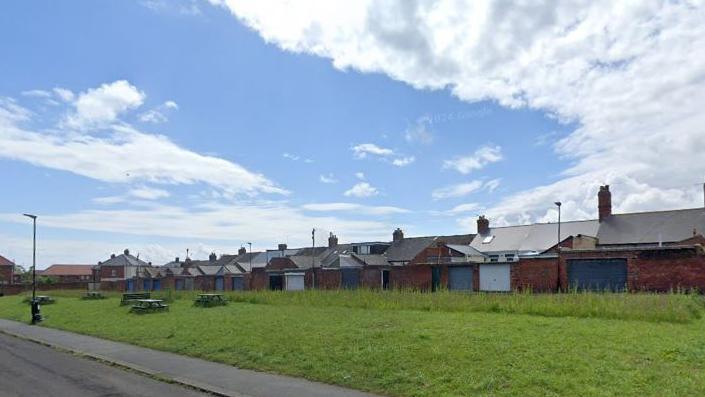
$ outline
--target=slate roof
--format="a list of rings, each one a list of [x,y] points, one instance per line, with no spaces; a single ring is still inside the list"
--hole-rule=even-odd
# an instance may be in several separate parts
[[[217,275],[220,270],[221,270],[223,266],[219,265],[200,265],[199,267],[198,265],[198,269],[203,275],[210,276]]]
[[[483,253],[512,251],[525,252],[543,252],[557,244],[557,223],[538,223],[534,224],[491,228],[489,233],[477,236],[470,245]],[[581,235],[596,236],[598,231],[599,223],[596,219],[585,221],[575,221],[561,222],[561,239],[571,236]],[[484,242],[487,236],[495,236],[489,243]]]
[[[359,261],[366,265],[373,266],[389,266],[389,262],[386,256],[382,255],[372,254],[351,254]]]
[[[600,226],[597,236],[601,245],[651,244],[678,242],[693,237],[693,232],[705,235],[705,209],[701,208],[676,210],[621,214],[614,214],[604,219]]]
[[[0,255],[0,266],[13,266],[14,268],[15,264],[13,262],[6,258]]]
[[[468,234],[464,235],[434,236],[404,238],[394,242],[387,250],[385,254],[389,262],[403,262],[410,261],[416,257],[419,253],[437,241],[441,241],[447,244],[469,244],[474,240],[475,234]]]
[[[297,268],[302,269],[307,269],[311,268],[312,264],[312,257],[309,255],[293,255],[288,258],[295,264]],[[315,267],[321,267],[321,258],[317,256],[313,256],[313,262]]]
[[[102,266],[151,266],[146,262],[141,260],[130,254],[125,254],[123,253],[107,260],[99,265]]]
[[[51,276],[88,276],[92,275],[93,265],[85,265],[59,264],[55,264],[42,271],[42,275]]]
[[[447,247],[453,250],[468,256],[486,256],[485,254],[469,245],[447,244]]]

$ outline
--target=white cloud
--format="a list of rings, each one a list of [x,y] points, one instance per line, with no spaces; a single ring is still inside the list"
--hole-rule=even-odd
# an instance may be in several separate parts
[[[116,123],[98,136],[68,132],[64,130],[46,132],[27,129],[22,126],[31,121],[32,112],[15,104],[11,99],[0,100],[0,157],[26,162],[39,166],[66,171],[101,181],[114,183],[145,182],[160,184],[186,184],[203,183],[230,194],[244,193],[250,195],[261,193],[271,193],[284,194],[289,193],[262,175],[250,171],[240,165],[224,159],[199,154],[179,146],[164,136],[144,133],[123,123]],[[81,105],[77,114],[86,127],[93,124],[87,120],[110,119],[118,113],[85,110],[86,108],[95,109],[93,105]],[[88,96],[105,97],[104,92],[114,85],[103,85],[100,89],[86,91],[76,102],[80,102]],[[90,99],[94,103],[113,103],[109,100],[105,101]],[[130,83],[124,83],[118,91],[122,91]],[[127,87],[128,91],[138,91]],[[112,108],[125,108],[121,105]]]
[[[124,80],[120,80],[112,83],[103,84],[99,87],[82,92],[74,102],[75,112],[67,116],[66,121],[67,126],[79,129],[86,129],[104,126],[115,121],[120,114],[128,110],[136,108],[142,105],[146,95],[128,82]]]
[[[702,143],[705,139],[705,80],[702,73],[705,68],[705,6],[702,1],[651,2],[578,1],[509,3],[484,1],[460,1],[416,2],[326,1],[313,6],[307,2],[243,2],[224,0],[217,3],[226,7],[244,23],[259,33],[265,40],[289,51],[307,53],[331,59],[336,68],[382,73],[418,88],[447,89],[465,101],[495,100],[504,106],[538,108],[559,120],[579,126],[555,146],[556,153],[574,164],[555,182],[518,193],[495,206],[516,219],[539,219],[556,196],[576,202],[576,214],[594,214],[594,196],[598,184],[611,181],[625,203],[637,203],[640,197],[651,197],[655,201],[630,204],[639,209],[656,209],[660,204],[681,207],[691,205],[698,189],[693,186],[705,173],[705,162],[693,160],[702,157]],[[673,186],[686,193],[673,194]]]
[[[368,206],[352,203],[336,202],[338,203],[316,203],[303,205],[302,208],[305,210],[317,212],[353,212],[357,214],[374,215],[384,215],[401,214],[410,212],[409,210],[397,207],[389,206]]]
[[[410,143],[416,143],[429,144],[433,142],[434,138],[433,134],[430,130],[430,128],[432,121],[430,117],[425,116],[417,119],[416,122],[405,131],[404,136],[405,140]]]
[[[356,178],[360,180],[365,180],[365,178],[366,178],[364,173],[362,172],[356,172],[355,175]]]
[[[456,157],[450,160],[445,160],[443,164],[443,168],[451,168],[463,174],[467,174],[473,171],[482,169],[487,165],[491,163],[497,162],[503,159],[500,146],[482,146],[476,150],[473,154],[465,156]]]
[[[365,198],[375,196],[379,194],[378,190],[367,182],[360,182],[355,184],[352,188],[344,192],[344,196],[352,197]]]
[[[320,174],[319,179],[322,183],[329,184],[333,184],[338,183],[338,181],[331,172],[327,175],[321,175]]]
[[[491,193],[495,191],[499,186],[501,182],[501,178],[497,178],[487,181],[484,186],[484,187],[487,191]]]
[[[393,150],[387,148],[383,148],[371,143],[365,143],[356,145],[351,148],[356,158],[361,159],[365,158],[369,155],[384,156],[391,156],[395,154]]]
[[[23,91],[22,90],[21,95],[29,97],[44,98],[50,98],[52,97],[52,93],[48,91],[35,89],[36,90],[29,90]]]
[[[300,159],[300,157],[296,155],[294,155],[286,152],[282,154],[282,157],[291,160],[296,161]]]
[[[392,164],[399,167],[403,167],[411,164],[415,161],[415,157],[413,156],[407,156],[409,157],[405,157],[394,159],[392,162]]]
[[[135,188],[131,189],[128,194],[133,197],[140,199],[149,200],[156,200],[162,198],[170,197],[170,193],[168,191],[161,189],[153,188],[145,186]]]
[[[435,200],[451,198],[455,198],[465,196],[481,189],[484,182],[477,180],[466,183],[463,183],[452,185],[437,189],[433,190],[432,194],[432,198]]]
[[[447,213],[452,214],[458,214],[478,211],[478,210],[482,208],[478,203],[464,203],[466,204],[461,204],[456,206],[447,212]]]
[[[151,123],[155,124],[162,123],[168,121],[167,112],[178,109],[178,105],[173,101],[169,100],[158,106],[143,113],[139,115],[139,120],[143,122]]]
[[[54,94],[58,97],[63,101],[66,102],[72,102],[75,96],[74,93],[70,90],[64,88],[58,87],[57,87],[53,89]]]

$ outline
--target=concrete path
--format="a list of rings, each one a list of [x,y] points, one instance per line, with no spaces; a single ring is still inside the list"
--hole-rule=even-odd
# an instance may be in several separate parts
[[[53,329],[0,319],[0,332],[41,343],[55,348],[72,352],[115,365],[121,366],[141,373],[191,387],[220,396],[255,397],[360,397],[373,395],[365,393],[291,377],[275,375],[240,369],[231,366],[154,350]]]
[[[206,397],[207,394],[177,385],[162,382],[88,359],[8,335],[0,334],[0,395],[6,397],[33,397],[37,396],[70,397],[80,396],[85,397],[124,396],[145,397],[158,396],[181,397]]]

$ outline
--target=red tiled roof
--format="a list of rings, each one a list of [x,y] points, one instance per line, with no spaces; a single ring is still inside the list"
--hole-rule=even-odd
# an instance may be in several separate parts
[[[15,264],[11,261],[4,257],[0,255],[0,266],[15,266]]]
[[[42,272],[42,275],[47,276],[77,276],[92,275],[92,265],[81,265],[59,264],[54,264],[49,267]]]

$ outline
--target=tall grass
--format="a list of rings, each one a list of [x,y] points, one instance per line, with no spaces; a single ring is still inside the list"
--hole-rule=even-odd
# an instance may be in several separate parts
[[[334,290],[330,291],[312,290],[296,292],[268,291],[247,291],[226,293],[231,301],[257,304],[337,307],[382,310],[406,310],[452,312],[480,312],[535,315],[551,317],[567,317],[594,318],[684,323],[701,318],[705,304],[702,296],[677,292],[665,294],[645,293],[632,294],[628,293],[615,293],[575,292],[551,294],[535,294],[528,292],[518,292],[505,294],[485,293],[462,293],[446,291],[427,293],[416,291],[375,291],[360,289],[358,290]]]

